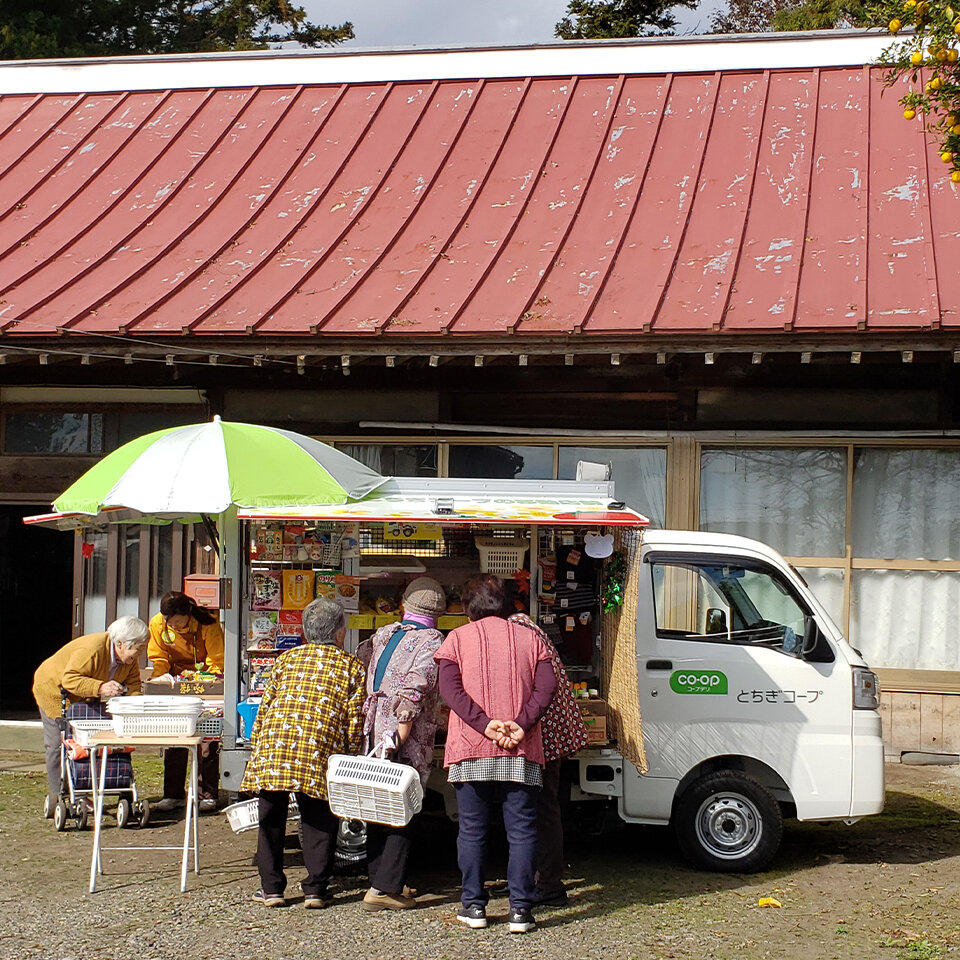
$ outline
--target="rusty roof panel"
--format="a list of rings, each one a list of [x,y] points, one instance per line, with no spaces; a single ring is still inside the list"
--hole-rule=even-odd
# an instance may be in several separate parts
[[[960,198],[919,125],[902,120],[895,90],[882,95],[878,68],[803,68],[784,70],[326,84],[0,96],[0,330],[10,334],[210,334],[414,338],[448,333],[457,338],[599,334],[619,335],[928,329],[960,325]]]
[[[813,151],[813,167],[806,213],[806,229],[796,238],[803,246],[794,325],[795,329],[856,330],[866,317],[867,194],[870,187],[868,167],[869,90],[870,78],[867,70],[821,71]]]

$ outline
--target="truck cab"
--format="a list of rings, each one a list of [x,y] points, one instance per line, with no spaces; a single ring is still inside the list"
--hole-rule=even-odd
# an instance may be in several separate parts
[[[706,533],[646,530],[633,574],[637,578],[636,639],[638,694],[647,767],[645,774],[610,751],[588,749],[579,758],[581,791],[615,797],[620,815],[627,823],[672,824],[683,852],[696,864],[710,870],[743,872],[765,868],[779,848],[784,814],[803,820],[853,820],[882,810],[884,794],[883,752],[876,677],[845,639],[799,575],[778,553],[761,543],[738,537]]]

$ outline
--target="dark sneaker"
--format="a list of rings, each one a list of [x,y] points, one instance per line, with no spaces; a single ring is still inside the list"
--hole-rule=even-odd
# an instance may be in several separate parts
[[[329,894],[309,894],[304,896],[304,909],[323,909],[329,906],[331,902],[331,898]]]
[[[260,888],[253,896],[253,900],[268,907],[280,907],[285,905],[285,899],[282,893],[267,893]]]
[[[562,907],[568,905],[569,899],[565,889],[561,888],[559,890],[553,891],[543,891],[537,890],[534,895],[534,904],[542,906]]]
[[[487,920],[485,906],[474,904],[472,905],[463,905],[458,912],[457,917],[458,921],[465,924],[472,929],[481,929],[487,927]]]
[[[528,910],[511,910],[509,914],[509,933],[526,933],[535,929],[536,923],[532,913]]]

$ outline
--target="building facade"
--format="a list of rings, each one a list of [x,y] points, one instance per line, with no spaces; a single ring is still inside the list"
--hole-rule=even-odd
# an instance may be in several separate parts
[[[159,595],[211,561],[205,532],[187,527],[114,529],[84,538],[18,528],[21,515],[39,511],[98,456],[150,428],[212,416],[286,426],[327,439],[388,475],[573,477],[578,459],[609,462],[621,496],[662,526],[732,532],[765,540],[789,557],[882,679],[888,750],[960,753],[960,482],[960,270],[960,200],[919,127],[906,124],[874,61],[884,42],[871,34],[832,34],[389,53],[277,53],[0,65],[0,219],[0,484],[2,643],[18,650],[0,673],[0,713],[29,709],[28,679],[36,662],[72,633],[101,628],[117,614],[155,612]]]

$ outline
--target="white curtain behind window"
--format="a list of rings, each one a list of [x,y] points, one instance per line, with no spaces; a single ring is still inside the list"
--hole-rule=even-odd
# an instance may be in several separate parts
[[[957,559],[960,555],[960,451],[927,449],[898,450],[882,449],[865,449],[856,451],[853,484],[853,556],[867,558],[899,558],[936,560]]]
[[[841,449],[763,448],[703,449],[701,457],[700,495],[700,530],[741,535],[763,541],[786,555],[842,557],[845,551],[844,542],[846,503],[846,451]]]
[[[907,669],[957,670],[960,660],[960,577],[956,573],[935,571],[886,571],[856,570],[853,574],[851,605],[851,643],[860,650],[870,666]]]
[[[381,444],[338,444],[337,449],[349,456],[379,473],[381,472]]]
[[[612,469],[611,478],[615,483],[616,497],[651,520],[651,526],[663,528],[665,520],[666,457],[665,448],[637,447],[631,448],[563,446],[559,450],[558,479],[575,479],[577,463],[581,460],[610,464]]]

